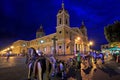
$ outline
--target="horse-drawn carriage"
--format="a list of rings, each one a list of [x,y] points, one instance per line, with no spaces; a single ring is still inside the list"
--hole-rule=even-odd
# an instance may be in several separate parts
[[[58,76],[62,78],[60,79],[64,79],[65,75],[65,71],[67,71],[69,67],[73,66],[76,62],[77,63],[77,60],[75,58],[71,59],[73,60],[65,64],[64,61],[60,61],[56,62],[58,61],[53,57],[55,56],[50,56],[48,57],[43,55],[43,53],[40,53],[41,55],[38,54],[34,48],[29,48],[28,50],[28,54],[26,60],[26,64],[27,62],[29,70],[28,73],[28,80],[35,79],[39,80],[43,80],[44,76],[44,74],[46,75],[45,80],[50,80],[52,76],[54,76],[58,75]],[[84,55],[80,54],[81,59],[84,60],[84,59],[90,61],[89,59],[93,58],[95,62],[95,64],[97,59],[101,59],[103,64],[104,62],[104,55],[101,53],[98,54],[93,52],[91,52],[87,55]],[[80,64],[76,64],[79,65],[80,65]],[[67,66],[68,65],[70,66]]]

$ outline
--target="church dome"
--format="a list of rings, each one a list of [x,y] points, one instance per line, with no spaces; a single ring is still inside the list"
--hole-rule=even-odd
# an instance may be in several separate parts
[[[83,24],[80,28],[82,29],[86,27],[84,26]]]
[[[37,29],[37,32],[44,32],[42,25],[41,25],[39,29]]]
[[[37,32],[44,32],[43,29],[39,29],[41,28],[37,29]]]
[[[80,29],[84,29],[85,28],[84,21],[82,21],[82,25],[81,25]]]
[[[45,34],[45,33],[43,29],[42,24],[38,30],[37,30],[36,34],[36,38],[40,38],[46,35]]]

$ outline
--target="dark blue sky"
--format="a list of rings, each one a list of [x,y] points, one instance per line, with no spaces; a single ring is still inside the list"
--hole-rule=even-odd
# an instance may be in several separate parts
[[[0,0],[0,48],[3,47],[4,47],[13,42],[20,39],[26,40],[30,40],[35,38],[35,35],[36,31],[39,27],[42,24],[47,35],[55,32],[56,28],[56,16],[58,11],[61,7],[62,0]],[[65,8],[66,9],[67,9],[70,15],[70,25],[72,26],[76,26],[80,27],[81,25],[81,21],[84,20],[86,26],[88,31],[88,36],[89,40],[93,40],[94,41],[94,45],[93,48],[96,49],[100,49],[100,45],[106,43],[108,43],[107,42],[104,35],[104,26],[108,26],[106,25],[111,24],[115,21],[118,20],[120,20],[120,0],[64,0]]]

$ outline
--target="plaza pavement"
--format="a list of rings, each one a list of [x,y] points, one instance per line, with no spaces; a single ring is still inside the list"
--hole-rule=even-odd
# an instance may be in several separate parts
[[[10,57],[9,61],[7,62],[5,57],[0,57],[0,80],[26,80],[27,78],[27,71],[28,73],[27,67],[25,63],[25,58],[23,57]],[[119,70],[120,70],[119,68],[120,64],[117,64],[113,61],[109,61],[107,62],[103,65],[101,64],[92,66],[94,67],[90,69],[89,70],[86,74],[82,69],[81,72],[82,80],[120,80],[120,74],[118,74]],[[71,70],[70,70],[68,75],[72,76],[71,77],[71,79],[69,78],[68,80],[80,80],[80,73],[78,70],[77,72],[73,70],[75,69],[71,68]],[[52,78],[52,80],[61,80],[58,78]],[[96,68],[97,66],[97,70],[94,70],[94,68]],[[79,79],[74,79],[75,77]]]
[[[0,80],[23,80],[27,79],[27,67],[24,61],[25,61],[25,58],[23,57],[10,57],[9,61],[6,60],[6,57],[0,57]]]

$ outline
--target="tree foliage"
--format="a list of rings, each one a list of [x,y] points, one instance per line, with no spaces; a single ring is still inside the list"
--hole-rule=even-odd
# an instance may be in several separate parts
[[[120,22],[118,21],[117,21],[113,24],[109,25],[104,28],[104,33],[106,38],[108,42],[112,43],[113,42],[120,42]]]

